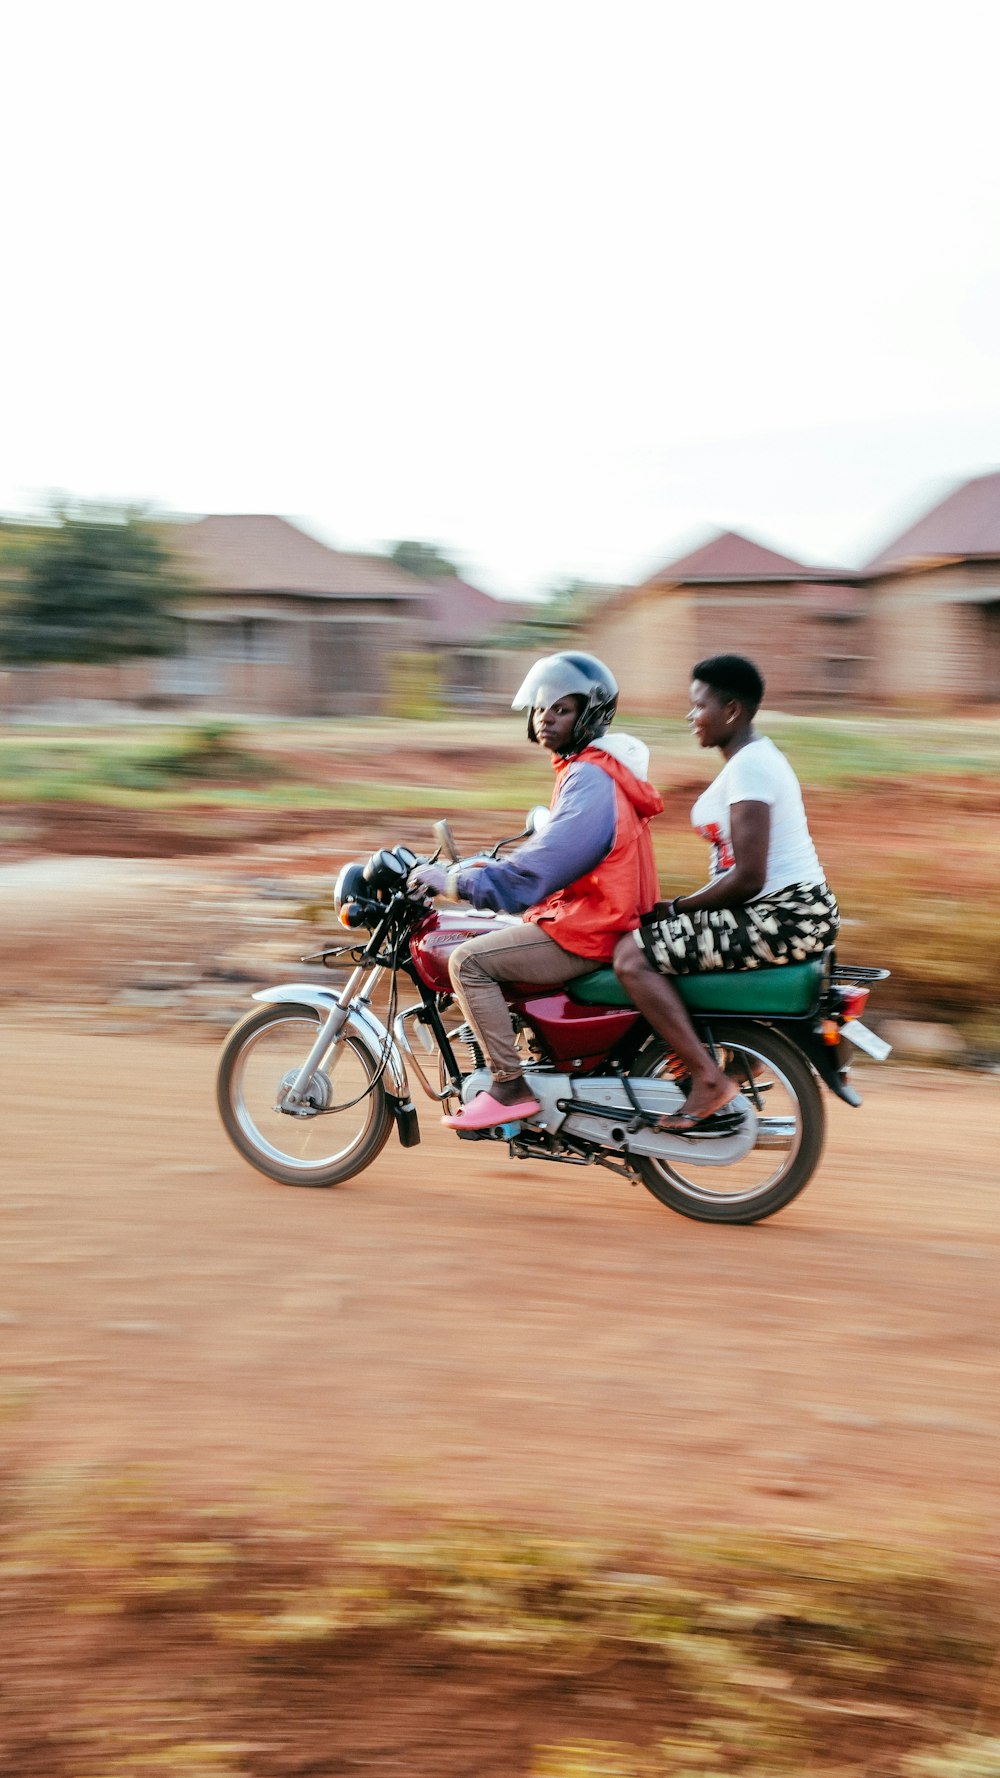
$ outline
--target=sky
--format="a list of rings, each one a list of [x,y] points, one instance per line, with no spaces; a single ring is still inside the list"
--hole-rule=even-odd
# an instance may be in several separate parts
[[[843,0],[835,9],[789,0],[601,0],[391,0],[347,6],[340,0],[88,0],[5,8],[0,146],[6,174],[0,226],[0,513],[31,513],[53,491],[93,500],[147,502],[164,512],[282,512],[340,548],[378,549],[403,536],[446,544],[472,580],[503,596],[536,595],[562,577],[633,583],[719,528],[740,529],[804,561],[855,567],[956,482],[1000,467],[1000,146],[995,113],[1000,14],[980,0]]]

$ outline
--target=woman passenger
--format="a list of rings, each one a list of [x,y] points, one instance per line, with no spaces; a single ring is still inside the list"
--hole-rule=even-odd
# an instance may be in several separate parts
[[[613,955],[616,975],[650,1026],[686,1064],[691,1084],[682,1113],[661,1120],[661,1129],[687,1134],[720,1112],[740,1094],[739,1085],[719,1068],[698,1036],[671,977],[701,971],[746,969],[804,961],[835,943],[840,916],[809,833],[798,780],[786,758],[768,737],[757,734],[752,723],[764,693],[764,681],[751,660],[725,653],[699,662],[692,670],[690,728],[702,748],[718,747],[725,764],[692,808],[692,825],[712,846],[711,878],[703,887],[656,906],[637,931],[622,936]]]

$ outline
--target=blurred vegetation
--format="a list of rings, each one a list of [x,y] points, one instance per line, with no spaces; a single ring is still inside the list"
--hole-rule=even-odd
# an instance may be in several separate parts
[[[239,729],[223,722],[207,722],[181,730],[156,733],[128,731],[127,737],[105,731],[86,740],[55,734],[36,746],[23,739],[0,743],[0,799],[7,801],[121,801],[114,792],[152,792],[156,801],[173,803],[193,784],[215,787],[224,795],[231,786],[245,783],[263,787],[285,778],[285,769],[278,758],[247,745]]]
[[[387,555],[395,565],[419,578],[432,579],[456,577],[460,572],[458,563],[441,545],[406,538],[387,547]]]
[[[766,713],[759,724],[789,756],[804,786],[838,784],[846,787],[875,778],[982,775],[993,778],[1000,767],[1000,719],[991,716],[922,718],[877,715],[825,718]]]
[[[175,653],[180,645],[181,627],[178,609],[193,589],[190,579],[177,567],[153,518],[146,511],[54,504],[42,523],[4,527],[0,536],[0,565],[6,585],[0,612],[0,658],[12,665],[52,663],[100,664]]]
[[[884,964],[894,975],[874,993],[872,1010],[953,1023],[982,1056],[1000,1054],[1000,949],[995,940],[996,885],[1000,869],[1000,719],[794,718],[777,714],[761,724],[787,752],[804,785],[811,828],[845,918],[838,949],[842,960]],[[416,839],[414,823],[451,815],[460,845],[516,832],[524,809],[550,796],[552,770],[543,750],[526,746],[519,721],[508,718],[433,719],[439,687],[426,677],[425,656],[411,678],[405,656],[398,663],[397,707],[410,713],[405,720],[133,726],[85,730],[17,727],[0,732],[0,804],[94,803],[147,812],[181,810],[211,826],[220,808],[301,810],[304,834],[338,813],[368,817],[371,844]],[[630,720],[626,712],[621,726],[640,733],[652,749],[651,775],[666,797],[667,811],[653,829],[664,894],[675,894],[704,880],[707,850],[689,826],[689,807],[717,764],[694,747],[683,725]]]
[[[492,1720],[490,1770],[533,1778],[691,1778],[704,1773],[760,1778],[796,1773],[837,1778],[998,1778],[1000,1609],[994,1575],[930,1560],[911,1550],[733,1533],[624,1550],[472,1525],[383,1542],[332,1533],[318,1514],[283,1518],[274,1503],[258,1519],[225,1507],[183,1509],[164,1502],[142,1478],[127,1477],[84,1499],[60,1493],[51,1480],[7,1488],[0,1531],[4,1602],[0,1610],[0,1679],[6,1700],[2,1743],[17,1773],[60,1778],[167,1773],[245,1778],[327,1768],[332,1745],[348,1769],[355,1729],[359,1764],[380,1721],[413,1776],[475,1770],[481,1717]],[[567,1740],[545,1735],[546,1722],[591,1724]],[[442,1747],[460,1758],[439,1765]]]
[[[393,715],[401,721],[423,722],[440,718],[444,707],[443,677],[440,663],[432,654],[420,651],[397,651],[389,663],[389,683],[388,702]]]
[[[519,622],[511,627],[506,638],[507,645],[547,653],[561,650],[586,648],[579,640],[581,629],[595,609],[617,589],[611,585],[577,578],[564,578],[554,583],[532,609],[523,611]]]
[[[183,732],[176,739],[122,756],[106,758],[101,767],[104,782],[118,789],[165,790],[194,781],[209,783],[272,782],[283,779],[285,773],[279,761],[268,755],[251,750],[240,743],[237,730],[224,723],[205,723]]]
[[[440,788],[428,772],[429,762],[460,764],[462,782],[450,785],[454,808],[485,808],[496,795],[496,807],[510,809],[534,802],[551,787],[551,771],[543,751],[525,745],[521,717],[441,717],[436,676],[408,687],[410,657],[403,656],[400,677],[401,696],[413,696],[426,714],[393,718],[295,722],[239,718],[181,723],[168,721],[95,726],[27,723],[0,728],[0,797],[8,801],[35,801],[55,769],[64,792],[101,801],[106,761],[143,758],[150,747],[200,746],[199,737],[220,733],[258,760],[262,779],[268,759],[281,760],[286,773],[320,789],[326,806],[379,806],[385,775],[379,765],[391,760],[395,786],[422,793],[436,814]],[[808,794],[813,787],[857,794],[858,844],[872,840],[865,828],[863,795],[884,780],[920,784],[955,778],[989,792],[1000,780],[1000,718],[972,720],[957,728],[951,720],[831,719],[769,716],[764,726],[791,759]],[[651,777],[665,793],[690,790],[693,798],[713,774],[717,762],[696,750],[684,726],[631,717],[625,711],[618,725],[641,736],[651,747]],[[283,804],[283,790],[270,793],[275,807]]]

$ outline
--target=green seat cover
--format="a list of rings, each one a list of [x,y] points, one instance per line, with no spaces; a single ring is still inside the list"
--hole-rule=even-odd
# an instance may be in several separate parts
[[[685,1004],[691,1011],[766,1016],[805,1016],[816,1005],[823,973],[823,959],[818,957],[803,963],[684,975],[670,977],[678,989]],[[605,967],[567,983],[567,992],[575,1002],[588,1005],[627,1006],[632,1003],[610,967]]]

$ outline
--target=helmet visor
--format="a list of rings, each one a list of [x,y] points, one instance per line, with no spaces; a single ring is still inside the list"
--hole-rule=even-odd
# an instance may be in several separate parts
[[[588,699],[593,689],[593,679],[563,655],[553,655],[539,660],[531,668],[512,701],[511,708],[515,710],[528,709],[547,709],[557,700],[568,695],[579,695]]]

